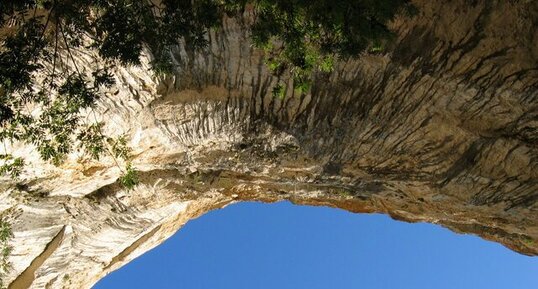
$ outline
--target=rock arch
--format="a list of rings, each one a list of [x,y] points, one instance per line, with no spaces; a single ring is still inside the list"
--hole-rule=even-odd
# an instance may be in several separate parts
[[[179,67],[174,76],[153,78],[147,66],[117,68],[118,83],[101,101],[100,108],[109,132],[129,134],[135,155],[134,164],[140,172],[141,184],[132,191],[125,191],[117,182],[120,172],[111,161],[80,163],[74,159],[57,169],[34,159],[22,182],[2,181],[2,212],[10,218],[14,232],[12,262],[13,268],[5,279],[16,289],[21,278],[31,278],[31,288],[88,288],[103,276],[169,237],[187,221],[213,209],[244,200],[269,202],[289,200],[297,204],[331,206],[354,212],[383,212],[399,220],[437,223],[458,232],[476,234],[528,255],[538,255],[538,129],[538,33],[538,2],[534,1],[428,1],[416,0],[421,13],[412,19],[402,17],[392,23],[400,38],[386,53],[339,61],[333,74],[317,76],[311,92],[299,96],[290,83],[286,99],[273,98],[271,91],[277,80],[264,66],[262,54],[250,45],[247,31],[236,20],[226,19],[223,29],[210,32],[208,51],[194,53],[180,46],[173,52]],[[78,59],[82,65],[92,66],[92,60],[81,55]]]

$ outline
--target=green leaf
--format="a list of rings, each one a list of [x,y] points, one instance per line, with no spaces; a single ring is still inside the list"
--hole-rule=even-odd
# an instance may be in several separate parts
[[[131,163],[128,163],[125,172],[119,179],[120,184],[128,190],[132,190],[139,182],[138,175],[137,171],[133,168]]]

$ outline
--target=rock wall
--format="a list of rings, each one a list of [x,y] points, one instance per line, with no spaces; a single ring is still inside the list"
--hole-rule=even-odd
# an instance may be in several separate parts
[[[226,18],[223,28],[210,33],[208,51],[195,52],[179,47],[173,52],[178,65],[175,75],[163,78],[154,77],[146,64],[139,67],[121,67],[116,70],[117,85],[105,94],[94,117],[106,121],[108,134],[128,134],[135,154],[134,165],[140,172],[141,184],[131,191],[124,190],[117,182],[121,173],[112,160],[88,161],[74,155],[59,168],[41,162],[30,148],[15,145],[16,154],[25,155],[31,164],[20,181],[4,179],[0,184],[0,211],[13,227],[11,269],[3,282],[13,288],[89,288],[102,277],[162,242],[192,218],[234,202],[290,200],[297,204],[336,207],[359,213],[381,212],[399,220],[436,223],[457,232],[474,234],[500,243],[522,254],[538,255],[538,2],[534,1],[436,1],[416,0],[420,13],[413,18],[400,17],[392,23],[399,36],[394,46],[380,54],[366,54],[357,59],[341,59],[333,73],[317,75],[310,93],[302,95],[292,89],[289,77],[280,80],[290,84],[285,99],[273,98],[271,91],[278,81],[264,66],[262,53],[252,47],[244,23]],[[78,53],[78,62],[88,68],[95,64],[90,52]]]

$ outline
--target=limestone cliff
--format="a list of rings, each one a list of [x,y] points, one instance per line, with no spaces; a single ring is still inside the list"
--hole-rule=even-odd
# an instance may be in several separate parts
[[[154,77],[147,66],[117,68],[117,84],[100,102],[99,117],[107,121],[109,134],[128,134],[135,154],[134,165],[140,172],[141,185],[127,192],[118,184],[119,170],[110,159],[97,162],[81,161],[74,156],[63,166],[57,168],[39,161],[28,147],[16,147],[16,153],[33,160],[21,180],[2,180],[0,210],[13,227],[11,270],[4,280],[12,288],[89,288],[102,277],[155,246],[174,233],[187,221],[213,209],[244,200],[270,202],[287,199],[297,204],[331,206],[358,213],[381,212],[400,220],[437,223],[457,232],[476,234],[527,255],[538,255],[538,5],[538,1],[516,1],[416,0],[420,13],[413,18],[400,17],[392,24],[399,36],[394,46],[384,53],[340,61],[332,74],[318,74],[310,93],[300,96],[290,87],[284,99],[273,98],[271,91],[278,80],[267,71],[261,53],[251,46],[246,28],[235,20],[225,19],[224,28],[210,33],[208,51],[192,52],[180,47],[173,52],[179,68],[174,75],[164,78]],[[95,64],[87,53],[78,53],[78,62],[89,67]]]

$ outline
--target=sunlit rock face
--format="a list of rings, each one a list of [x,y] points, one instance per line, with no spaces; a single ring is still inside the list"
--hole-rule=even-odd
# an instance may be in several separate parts
[[[210,33],[208,51],[194,52],[179,47],[173,52],[179,68],[173,77],[154,77],[147,66],[118,68],[116,72],[117,85],[103,95],[96,118],[106,121],[108,134],[128,134],[135,156],[134,165],[140,172],[141,185],[128,192],[117,183],[121,172],[112,160],[84,161],[74,155],[64,166],[56,168],[38,161],[29,148],[15,146],[16,153],[28,157],[30,164],[21,181],[2,180],[0,210],[13,226],[11,270],[3,282],[13,288],[89,288],[102,277],[158,244],[178,230],[187,221],[213,209],[244,200],[271,202],[286,199],[298,204],[333,206],[354,212],[382,212],[400,220],[437,223],[458,232],[476,234],[527,255],[538,255],[538,29],[538,1],[428,1],[416,0],[420,13],[413,19],[402,17],[392,23],[399,36],[393,47],[381,54],[366,54],[355,60],[341,60],[331,75],[318,75],[310,93],[300,95],[289,86],[286,99],[273,98],[271,91],[278,80],[269,73],[263,62],[263,54],[253,48],[243,24],[227,19],[223,29]],[[90,57],[80,54],[79,64],[90,68],[95,64]]]

